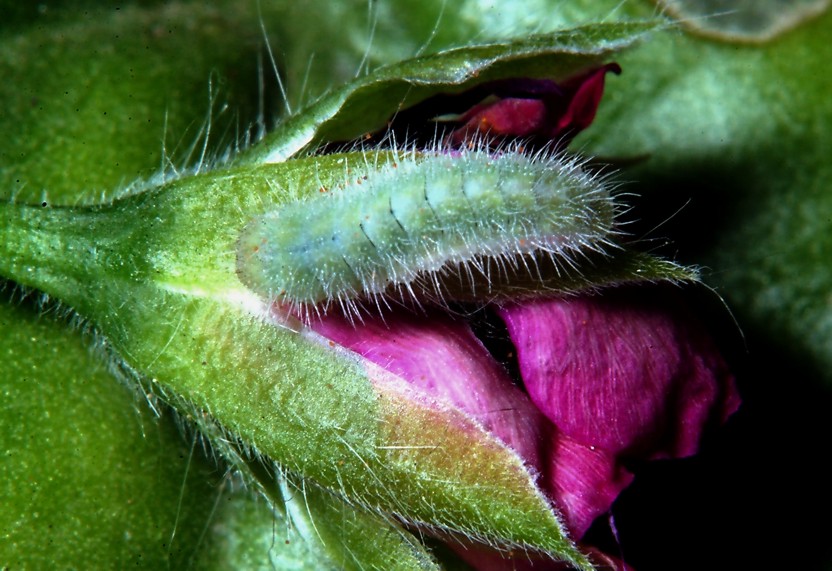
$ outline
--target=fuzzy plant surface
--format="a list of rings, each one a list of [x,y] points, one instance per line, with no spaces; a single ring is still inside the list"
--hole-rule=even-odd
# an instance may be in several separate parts
[[[822,465],[832,431],[827,424],[832,380],[832,80],[826,70],[832,54],[832,17],[825,2],[600,1],[499,3],[476,1],[135,1],[118,4],[80,0],[55,3],[0,2],[0,392],[0,563],[4,568],[391,569],[540,568],[649,569],[831,568],[823,517],[832,504]],[[583,524],[542,482],[549,476],[505,434],[449,396],[429,397],[406,374],[359,350],[392,324],[404,334],[422,325],[388,317],[388,325],[367,324],[363,341],[353,338],[363,312],[351,308],[352,323],[319,323],[274,304],[280,291],[247,286],[239,239],[252,220],[331,189],[358,186],[351,175],[419,158],[417,132],[408,111],[521,79],[564,88],[615,60],[624,73],[610,76],[594,121],[567,148],[617,169],[623,228],[561,262],[531,268],[504,254],[487,284],[465,285],[459,304],[502,304],[556,294],[578,299],[591,292],[672,285],[695,298],[737,378],[745,404],[724,429],[709,433],[696,459],[650,463],[645,460],[690,455],[665,448],[647,455],[630,446],[610,503],[614,534],[594,510]],[[552,161],[575,133],[568,131],[537,152]],[[416,303],[439,330],[457,332],[456,322]],[[440,271],[428,284],[437,295],[455,295]],[[499,305],[508,329],[524,331],[518,316]],[[599,323],[627,323],[631,314],[600,313]],[[454,156],[434,133],[427,152]],[[665,332],[665,320],[649,318],[643,327]],[[512,144],[476,152],[513,153]],[[475,217],[465,246],[479,237]],[[455,107],[439,118],[467,116]],[[588,220],[602,208],[590,201]]]

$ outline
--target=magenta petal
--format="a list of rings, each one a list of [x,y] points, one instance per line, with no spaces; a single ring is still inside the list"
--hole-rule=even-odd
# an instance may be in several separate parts
[[[526,137],[538,133],[546,127],[547,112],[545,103],[538,99],[507,98],[488,105],[480,105],[473,108],[462,117],[465,123],[451,134],[450,141],[453,145],[458,146],[473,138],[474,134],[478,133],[485,137]]]
[[[696,452],[703,430],[708,424],[721,422],[739,406],[733,379],[724,362],[696,319],[684,306],[681,295],[664,289],[643,287],[606,292],[603,296],[551,299],[503,308],[500,313],[517,348],[520,368],[528,393],[541,411],[565,434],[586,446],[603,448],[612,455],[650,458],[687,456]]]
[[[311,325],[317,332],[405,379],[430,395],[450,402],[475,418],[489,431],[511,448],[536,472],[540,472],[542,449],[549,447],[550,422],[534,406],[525,393],[514,385],[509,376],[474,335],[467,323],[436,313],[428,316],[390,315],[383,319],[366,317],[360,326],[355,327],[341,316],[331,315]]]
[[[553,447],[549,450],[550,460],[544,478],[556,505],[560,507],[566,526],[576,538],[582,537],[597,517],[608,512],[619,493],[631,483],[633,475],[619,464],[616,458],[600,448],[591,448],[577,442],[562,434],[552,443]]]
[[[555,129],[551,136],[573,135],[589,127],[594,119],[604,91],[606,73],[611,72],[618,74],[622,73],[619,64],[611,63],[564,82],[562,88],[571,95],[565,108],[558,116]]]

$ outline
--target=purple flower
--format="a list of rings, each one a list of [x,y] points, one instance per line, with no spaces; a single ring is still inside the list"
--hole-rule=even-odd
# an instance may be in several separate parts
[[[633,480],[626,463],[635,460],[684,457],[695,453],[704,430],[723,422],[740,404],[733,377],[701,325],[686,307],[679,292],[650,286],[612,290],[600,295],[545,299],[496,308],[516,349],[523,388],[519,387],[464,321],[436,312],[368,318],[358,328],[341,316],[329,316],[312,325],[319,333],[389,370],[430,395],[449,402],[469,414],[521,456],[575,538],[581,538],[597,516],[607,513],[619,493]]]

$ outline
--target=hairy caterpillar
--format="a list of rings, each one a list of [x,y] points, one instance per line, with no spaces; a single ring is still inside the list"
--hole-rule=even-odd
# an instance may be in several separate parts
[[[496,152],[480,149],[446,152],[432,151],[393,155],[379,165],[355,165],[338,189],[279,206],[255,219],[244,230],[238,242],[237,270],[241,280],[255,291],[306,316],[325,312],[335,303],[347,314],[356,314],[367,299],[378,308],[392,296],[417,300],[427,288],[443,299],[442,278],[450,274],[486,276],[496,268],[521,264],[534,273],[534,253],[545,253],[556,265],[571,264],[572,255],[601,251],[614,231],[616,208],[605,178],[586,172],[580,159],[542,152],[529,157],[515,147]]]

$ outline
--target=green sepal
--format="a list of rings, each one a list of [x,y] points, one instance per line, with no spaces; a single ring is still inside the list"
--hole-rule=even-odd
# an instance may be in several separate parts
[[[335,89],[295,115],[286,119],[260,143],[238,158],[238,163],[272,163],[287,160],[303,150],[324,142],[353,140],[382,127],[397,111],[439,93],[457,93],[491,80],[513,77],[540,77],[562,79],[583,69],[604,63],[606,59],[659,27],[659,20],[629,23],[594,24],[573,29],[487,44],[459,47],[381,67],[373,72]]]

